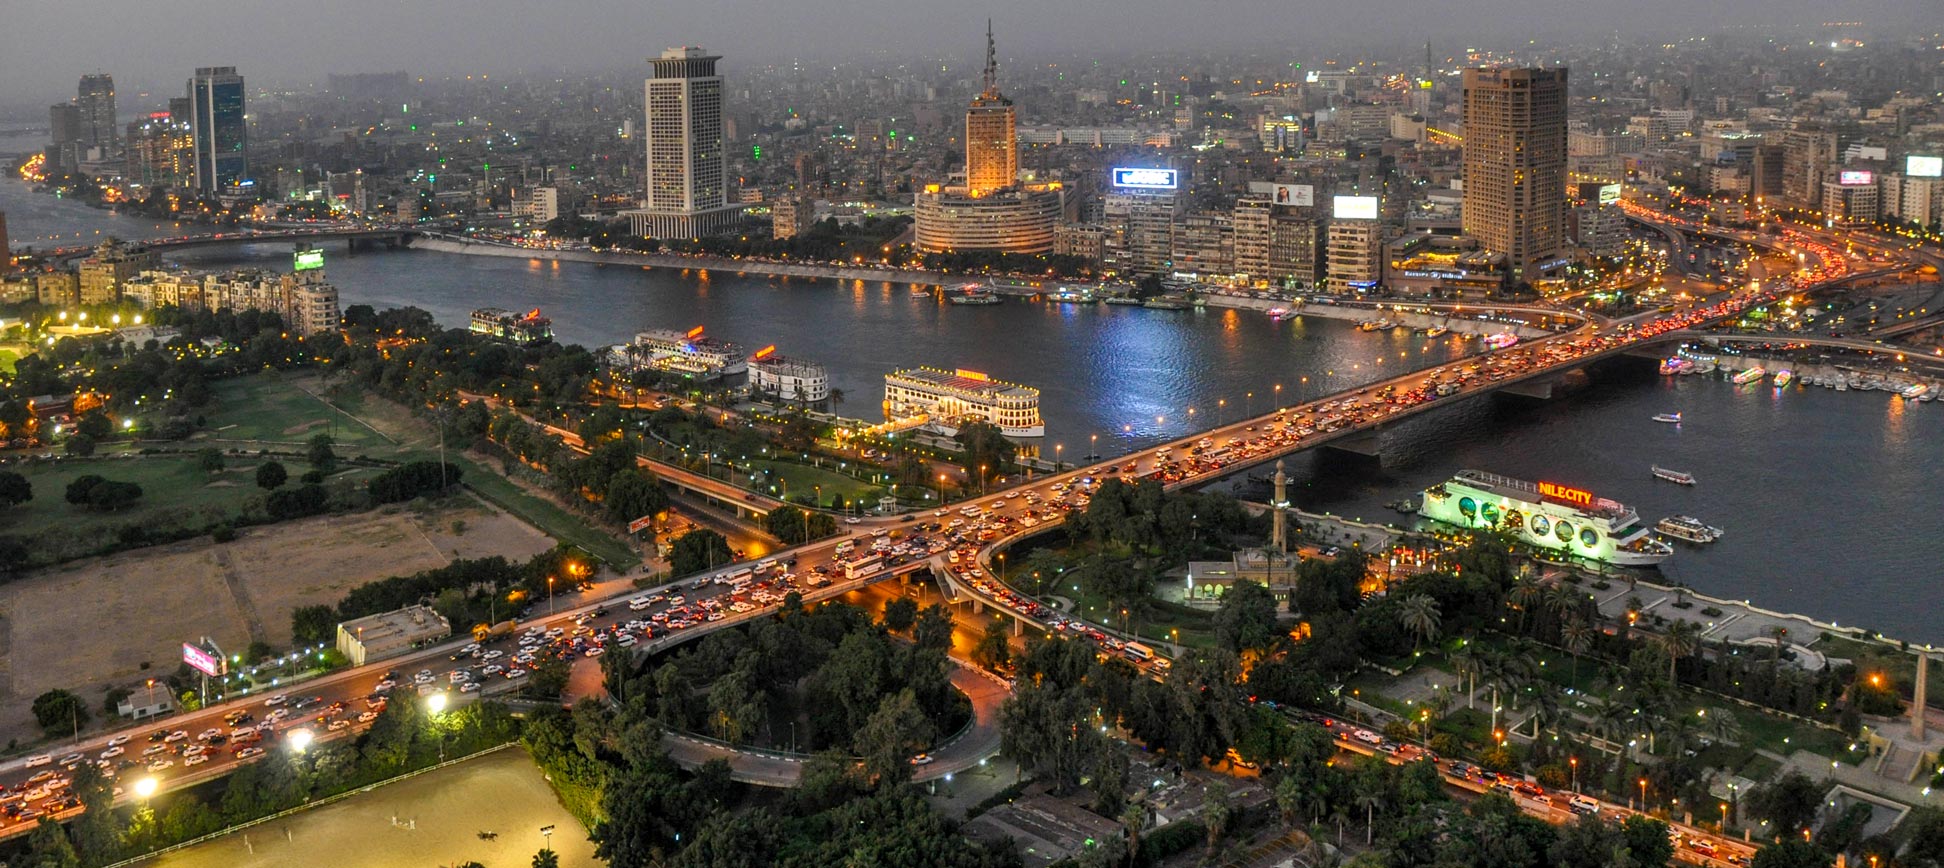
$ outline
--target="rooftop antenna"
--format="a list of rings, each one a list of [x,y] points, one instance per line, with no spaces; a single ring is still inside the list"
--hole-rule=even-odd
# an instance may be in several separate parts
[[[984,93],[989,94],[996,93],[996,48],[993,36],[992,21],[988,18],[988,42],[985,67],[984,68]]]

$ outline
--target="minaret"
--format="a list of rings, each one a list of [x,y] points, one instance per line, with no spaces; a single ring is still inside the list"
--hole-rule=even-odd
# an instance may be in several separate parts
[[[1285,519],[1285,511],[1288,506],[1286,491],[1287,476],[1284,470],[1284,463],[1282,459],[1277,460],[1273,479],[1274,491],[1271,505],[1272,515],[1272,546],[1280,553],[1287,553]]]

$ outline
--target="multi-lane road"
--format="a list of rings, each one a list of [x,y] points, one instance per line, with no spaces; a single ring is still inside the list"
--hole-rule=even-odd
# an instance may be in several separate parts
[[[1090,492],[1107,477],[1159,477],[1172,486],[1199,483],[1279,455],[1299,451],[1521,379],[1563,369],[1676,329],[1722,318],[1768,298],[1768,294],[1742,293],[1708,308],[1572,330],[1431,370],[1414,372],[1333,396],[1217,427],[1156,449],[1024,482],[1008,490],[932,516],[876,517],[846,527],[846,535],[770,555],[770,559],[794,559],[798,582],[838,560],[837,547],[851,536],[918,534],[960,550],[959,586],[982,601],[1064,633],[1068,618],[1040,610],[1024,596],[978,573],[1010,541],[1062,521],[1066,510],[1085,506]],[[122,799],[208,780],[258,756],[250,747],[277,749],[302,738],[331,739],[357,732],[383,681],[393,681],[394,694],[417,694],[416,677],[425,677],[438,693],[460,700],[474,693],[455,691],[472,682],[488,693],[515,688],[527,667],[506,665],[520,651],[519,635],[500,636],[473,656],[458,656],[468,643],[461,640],[295,684],[284,699],[257,694],[154,723],[91,737],[35,757],[0,763],[0,786],[25,809],[0,824],[0,838],[26,830],[38,813],[57,811],[66,768],[85,762],[104,763],[116,773]],[[704,609],[700,601],[720,601],[730,588],[706,580],[751,569],[735,564],[661,592],[651,609],[629,610],[627,592],[518,625],[518,634],[559,630],[546,643],[553,653],[598,654],[627,645],[649,651],[762,613],[774,605],[751,599],[743,612]],[[237,713],[251,715],[249,726],[263,734],[262,743],[238,749],[231,738]],[[695,623],[673,632],[653,621],[654,614]],[[820,596],[876,579],[871,576],[820,589]],[[916,569],[925,559],[915,555],[899,569]],[[222,732],[219,746],[198,736]],[[1087,635],[1107,634],[1102,625],[1086,629]]]

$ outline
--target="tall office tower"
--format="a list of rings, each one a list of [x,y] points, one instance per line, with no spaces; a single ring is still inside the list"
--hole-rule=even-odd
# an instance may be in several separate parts
[[[1830,165],[1837,160],[1839,139],[1834,131],[1812,128],[1788,130],[1783,136],[1782,198],[1789,204],[1802,208],[1816,209],[1820,207],[1825,176]]]
[[[1514,281],[1529,281],[1555,266],[1566,247],[1565,235],[1567,166],[1567,68],[1469,69],[1463,74],[1464,166],[1462,229],[1488,250],[1505,255]]]
[[[75,172],[79,164],[82,148],[81,114],[78,106],[71,102],[51,105],[49,109],[50,127],[50,141],[45,153],[47,165],[46,170],[50,177]]]
[[[982,92],[969,103],[965,123],[966,181],[969,194],[975,197],[1016,185],[1018,172],[1016,132],[1016,111],[1013,103],[998,92],[996,76],[996,51],[989,19],[988,22],[988,44]]]
[[[80,111],[81,141],[85,148],[100,148],[104,155],[114,150],[117,142],[116,97],[112,75],[101,73],[82,76],[79,81],[76,103]]]
[[[10,242],[7,229],[5,212],[0,212],[0,275],[11,273],[13,261],[10,249]]]
[[[642,137],[646,143],[645,208],[627,212],[634,234],[655,238],[696,238],[728,231],[741,221],[742,205],[729,203],[725,187],[727,173],[724,141],[723,78],[716,72],[717,57],[698,47],[669,48],[651,62],[654,76],[645,82],[646,124]]]
[[[246,151],[247,140],[244,80],[233,67],[203,67],[197,69],[187,86],[195,153],[195,185],[205,194],[238,194],[249,184]]]

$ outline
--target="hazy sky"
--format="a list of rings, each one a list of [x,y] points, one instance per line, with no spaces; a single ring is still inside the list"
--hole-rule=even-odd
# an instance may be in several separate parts
[[[1043,56],[1056,51],[1151,47],[1195,49],[1286,40],[1293,44],[1393,42],[1474,38],[1503,27],[1508,36],[1613,29],[1678,34],[1689,28],[1715,28],[1738,20],[1795,23],[1841,18],[1875,24],[1940,23],[1940,0],[1052,0],[697,0],[309,0],[7,0],[0,4],[0,106],[31,108],[73,96],[78,75],[98,69],[112,73],[125,100],[142,90],[171,95],[197,65],[235,65],[250,79],[298,86],[329,73],[404,69],[415,75],[585,70],[636,62],[668,45],[701,44],[728,55],[733,66],[881,48],[917,55],[979,49],[985,16],[995,17],[1001,49]]]

